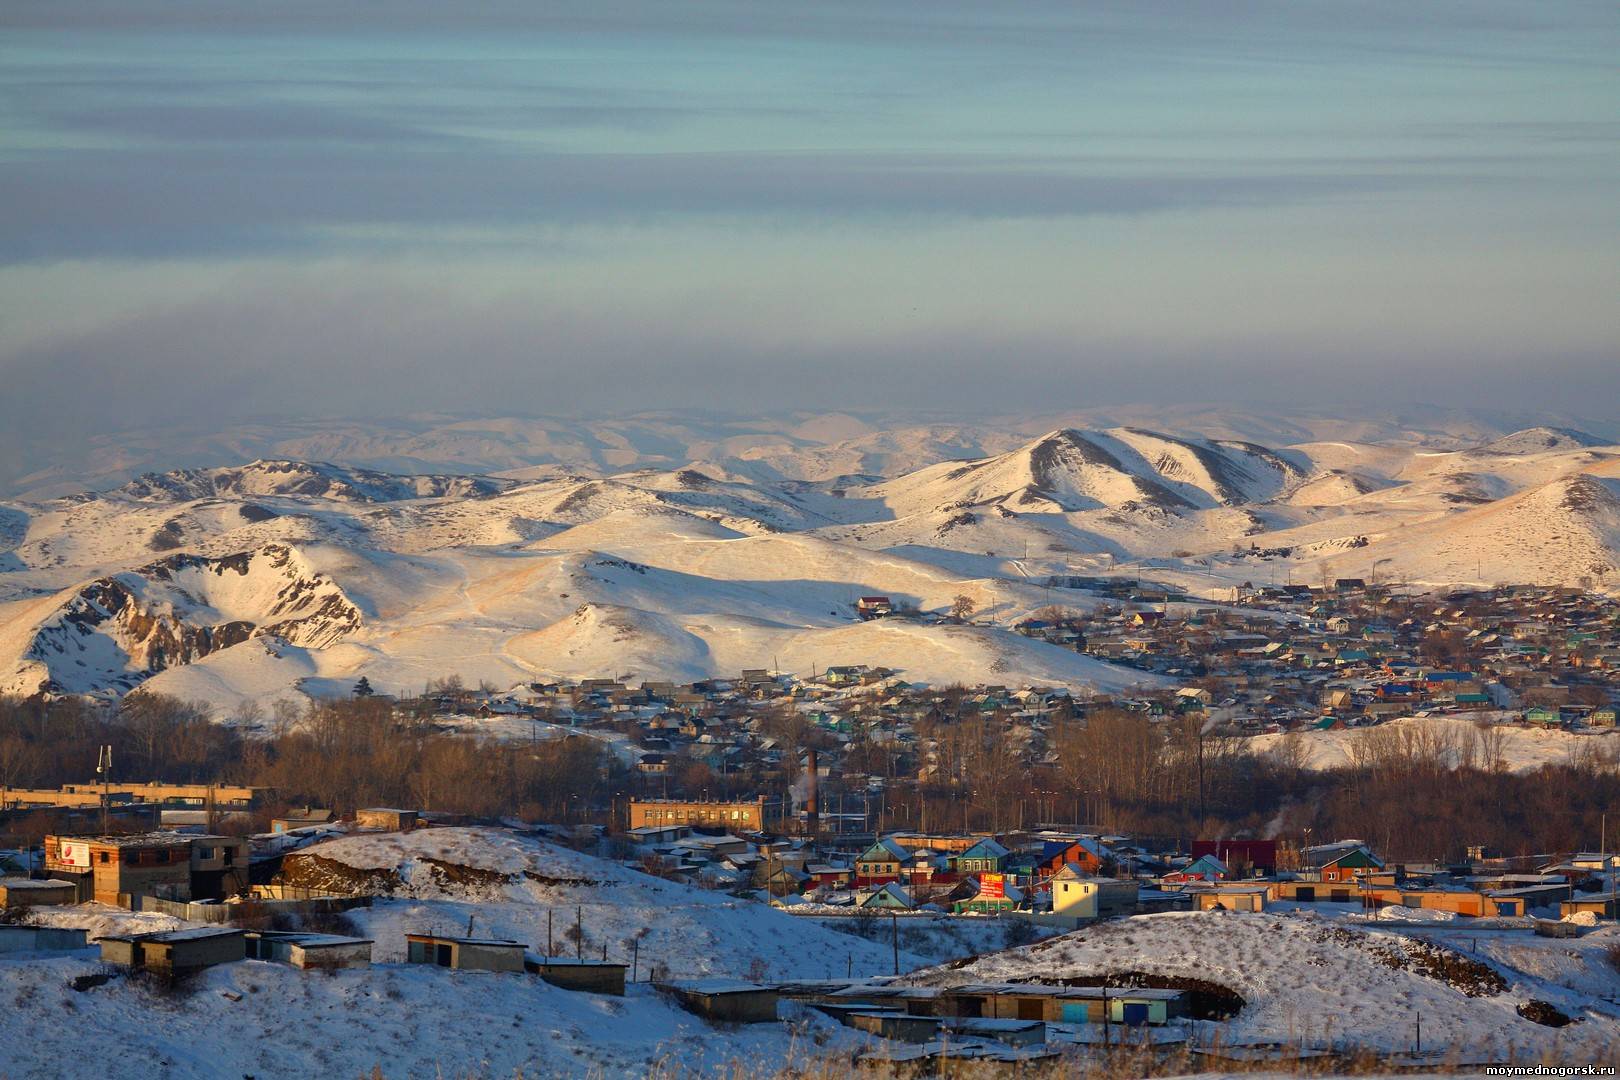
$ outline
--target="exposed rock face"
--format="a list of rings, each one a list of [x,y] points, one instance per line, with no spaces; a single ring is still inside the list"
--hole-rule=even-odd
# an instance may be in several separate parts
[[[1096,442],[1073,430],[1063,430],[1043,438],[1029,452],[1033,491],[1049,498],[1073,484],[1072,474],[1077,474],[1088,468],[1109,470],[1134,487],[1142,502],[1166,510],[1194,509],[1193,504],[1163,485],[1130,472],[1121,460]]]
[[[361,613],[331,578],[309,567],[293,549],[282,545],[271,545],[218,559],[182,553],[137,570],[98,579],[83,586],[38,627],[25,658],[42,663],[50,673],[45,689],[67,692],[128,689],[167,668],[190,663],[256,636],[272,636],[302,647],[321,648],[334,644],[361,626]]]

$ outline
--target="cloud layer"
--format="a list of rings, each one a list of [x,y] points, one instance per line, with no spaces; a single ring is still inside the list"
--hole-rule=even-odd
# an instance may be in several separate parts
[[[1620,284],[1619,17],[1611,5],[969,4],[388,4],[353,3],[13,2],[0,10],[0,423],[12,438],[57,438],[63,411],[113,426],[196,415],[516,408],[837,405],[849,398],[933,407],[1221,396],[1375,404],[1385,396],[1575,408],[1620,388],[1612,298]]]

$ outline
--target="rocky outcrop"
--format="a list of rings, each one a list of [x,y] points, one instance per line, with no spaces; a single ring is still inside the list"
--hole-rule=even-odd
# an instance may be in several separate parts
[[[305,648],[326,648],[360,628],[362,614],[330,577],[311,568],[292,548],[275,544],[218,559],[188,554],[174,555],[140,569],[91,581],[77,590],[36,631],[23,659],[41,664],[50,672],[44,689],[74,693],[127,690],[162,670],[196,661],[257,636],[271,636]]]

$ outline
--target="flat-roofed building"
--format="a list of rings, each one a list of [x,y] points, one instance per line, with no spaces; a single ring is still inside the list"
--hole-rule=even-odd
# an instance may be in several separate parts
[[[245,934],[243,930],[221,927],[208,927],[155,933],[104,936],[100,940],[102,960],[134,969],[154,971],[162,974],[179,975],[219,964],[239,961],[245,959]]]
[[[148,783],[110,783],[105,788],[99,783],[69,784],[56,789],[32,789],[0,787],[0,809],[56,807],[61,808],[88,808],[101,806],[104,793],[110,805],[139,804],[160,804],[243,808],[253,805],[265,789],[231,785]]]
[[[525,972],[526,946],[520,942],[498,939],[481,939],[421,934],[407,934],[407,962],[429,964],[459,970],[502,972]]]
[[[78,901],[78,887],[75,882],[62,880],[34,880],[17,877],[0,877],[0,909],[12,909],[42,906],[71,905]]]
[[[323,969],[369,968],[372,958],[373,940],[328,934],[287,931],[248,931],[245,942],[247,958],[288,964],[303,969]]]
[[[530,955],[526,961],[526,970],[541,977],[545,981],[560,988],[577,991],[623,996],[625,992],[626,964],[586,958]]]
[[[416,828],[419,822],[419,811],[393,808],[366,808],[356,811],[356,823],[359,827],[382,829],[390,831],[406,831]]]

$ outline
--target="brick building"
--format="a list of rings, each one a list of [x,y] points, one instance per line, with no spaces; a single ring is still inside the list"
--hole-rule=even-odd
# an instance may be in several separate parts
[[[79,837],[49,835],[45,839],[45,867],[50,876],[77,884],[79,899],[129,907],[136,896],[157,896],[173,900],[222,899],[248,887],[249,848],[245,838],[155,832],[125,836]]]
[[[634,829],[650,826],[663,827],[678,825],[724,829],[731,831],[765,831],[766,799],[762,794],[753,801],[723,802],[667,800],[647,801],[631,800],[629,828]]]

